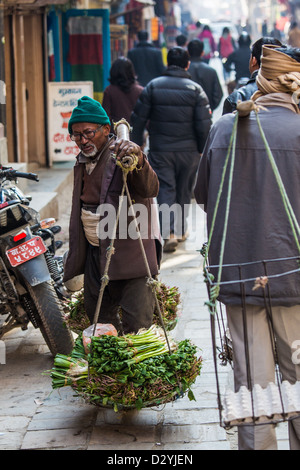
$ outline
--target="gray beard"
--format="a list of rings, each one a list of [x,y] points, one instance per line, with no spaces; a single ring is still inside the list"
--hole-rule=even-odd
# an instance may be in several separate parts
[[[92,144],[94,148],[95,149],[91,152],[87,153],[84,152],[84,150],[81,150],[82,154],[87,157],[89,158],[93,158],[97,153],[98,151],[97,147],[93,144]]]

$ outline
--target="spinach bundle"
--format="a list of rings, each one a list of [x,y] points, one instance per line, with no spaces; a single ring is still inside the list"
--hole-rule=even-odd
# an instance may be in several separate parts
[[[85,311],[84,304],[84,290],[82,289],[71,296],[70,300],[66,301],[64,307],[64,320],[68,327],[73,331],[79,334],[90,325],[90,321]]]
[[[141,330],[135,335],[92,337],[89,354],[86,354],[82,344],[82,338],[78,337],[73,351],[70,357],[57,355],[54,362],[54,366],[50,372],[53,388],[70,386],[87,401],[98,406],[112,407],[116,410],[138,408],[157,405],[171,401],[183,395],[187,392],[190,399],[195,399],[190,388],[200,373],[202,365],[202,358],[196,356],[197,348],[188,340],[184,340],[178,343],[168,337],[168,344],[163,330],[153,325],[147,330]]]
[[[176,326],[178,319],[178,310],[181,300],[181,298],[178,287],[175,286],[171,287],[162,282],[158,282],[156,286],[156,294],[159,305],[163,319],[165,327],[169,332]],[[161,326],[159,315],[157,311],[155,310],[153,318],[153,323],[159,326]]]
[[[176,286],[170,287],[162,282],[158,281],[153,284],[157,298],[166,330],[171,331],[176,326],[178,318],[178,310],[181,300],[179,291]],[[65,313],[65,322],[71,330],[78,334],[90,325],[90,322],[86,314],[84,307],[84,291],[83,289],[72,295],[71,299],[65,303],[64,309]],[[161,322],[157,310],[155,310],[153,317],[153,324],[156,325],[161,326]],[[122,317],[122,310],[120,307],[119,312],[120,317]]]

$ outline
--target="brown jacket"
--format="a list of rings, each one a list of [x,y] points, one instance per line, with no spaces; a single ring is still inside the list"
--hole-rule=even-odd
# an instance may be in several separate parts
[[[144,164],[142,169],[128,174],[127,182],[133,203],[145,206],[147,221],[147,233],[142,235],[145,251],[152,276],[158,273],[158,264],[160,257],[160,238],[159,227],[152,212],[151,218],[151,205],[158,192],[159,184],[156,174],[144,156]],[[69,232],[69,252],[65,265],[64,282],[84,272],[87,244],[81,220],[81,203],[80,199],[82,188],[84,164],[76,162],[74,169],[74,183]],[[116,240],[114,244],[115,252],[112,256],[108,274],[110,280],[130,279],[147,276],[147,272],[138,240],[126,237],[117,230]],[[119,203],[119,197],[123,186],[122,171],[116,164],[114,158],[109,158],[103,175],[99,205],[106,204],[112,205],[117,213]],[[100,271],[103,275],[106,260],[106,255],[111,239],[106,238],[100,241],[99,254]],[[132,217],[127,216],[128,225],[132,224]],[[125,201],[123,205],[128,214]],[[104,219],[108,214],[103,214]],[[106,153],[111,151],[107,148]]]
[[[220,300],[226,304],[241,303],[241,287],[238,267],[225,267],[226,264],[254,263],[241,266],[241,279],[245,280],[265,275],[263,261],[298,256],[299,254],[278,187],[257,124],[255,115],[252,111],[249,117],[239,118],[236,152],[228,226],[223,264],[222,281],[229,282],[221,286]],[[265,134],[277,164],[292,207],[299,223],[300,214],[300,115],[280,106],[270,106],[267,111],[259,111],[259,117]],[[220,118],[212,128],[199,166],[195,194],[197,202],[204,205],[204,209],[207,213],[208,232],[212,225],[212,217],[220,185],[221,177],[233,125],[234,114],[227,114]],[[298,269],[297,260],[291,261],[275,261],[267,264],[268,275],[281,275],[268,280],[273,305],[295,305],[300,303],[300,273],[282,276],[283,273]],[[224,218],[228,189],[228,170],[213,233],[209,261],[211,265],[219,265],[220,248],[224,227]],[[255,281],[246,281],[247,303],[260,305],[264,303],[262,288],[252,290]]]
[[[114,85],[109,85],[104,91],[102,105],[109,117],[111,121],[112,125],[112,132],[114,132],[113,127],[113,123],[120,121],[123,117],[130,124],[131,114],[138,99],[144,88],[137,83],[134,83],[128,93],[123,92],[118,86]]]

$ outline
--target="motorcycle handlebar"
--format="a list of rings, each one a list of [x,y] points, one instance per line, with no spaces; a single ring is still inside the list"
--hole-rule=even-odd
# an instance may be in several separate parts
[[[0,168],[0,178],[13,179],[20,177],[20,178],[24,178],[36,181],[39,181],[38,175],[33,173],[30,173],[20,172],[11,168],[4,168],[3,166],[1,170]]]

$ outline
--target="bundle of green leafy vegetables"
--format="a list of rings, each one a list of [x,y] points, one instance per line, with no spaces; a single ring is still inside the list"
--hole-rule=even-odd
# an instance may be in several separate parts
[[[156,285],[156,294],[165,327],[169,332],[176,326],[178,319],[178,311],[181,300],[179,289],[175,286],[171,287],[162,282],[158,282]],[[161,321],[157,309],[154,311],[153,322],[156,325],[161,326]]]
[[[141,330],[135,335],[114,336],[104,335],[97,337],[93,337],[87,354],[83,344],[82,337],[78,337],[75,342],[75,346],[70,357],[59,354],[55,357],[53,368],[49,371],[54,389],[70,385],[76,393],[90,403],[99,406],[112,408],[116,411],[135,408],[139,409],[150,406],[155,406],[172,401],[187,393],[190,400],[195,399],[191,387],[200,373],[202,365],[202,358],[197,356],[197,347],[187,339],[177,343],[168,336],[168,342],[162,329],[153,325],[147,330]]]
[[[73,331],[79,334],[81,332],[90,325],[90,321],[85,311],[84,304],[84,291],[82,288],[81,290],[73,294],[69,300],[65,302],[64,309],[65,314],[64,316],[64,320],[68,327]]]
[[[179,291],[177,286],[171,287],[160,281],[155,283],[156,294],[165,328],[170,331],[176,326],[178,319],[178,311],[181,300]],[[90,322],[86,314],[84,307],[84,290],[82,289],[71,296],[73,297],[65,303],[65,322],[72,331],[79,333],[89,326]],[[161,320],[157,309],[154,310],[153,323],[155,325],[161,326]],[[122,315],[121,310],[120,311],[120,315]]]

